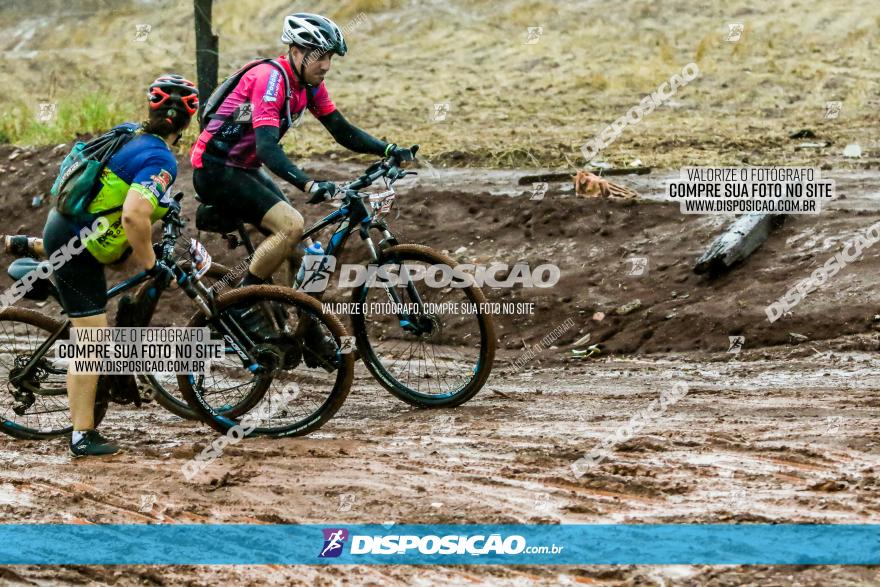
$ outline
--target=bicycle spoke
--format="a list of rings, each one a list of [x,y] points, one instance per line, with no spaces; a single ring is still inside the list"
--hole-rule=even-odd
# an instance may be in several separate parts
[[[35,368],[27,385],[36,388],[31,392],[32,402],[21,414],[16,413],[12,407],[19,404],[12,393],[17,390],[9,381],[13,371],[24,366],[50,333],[42,329],[7,314],[0,318],[0,377],[7,382],[6,391],[0,400],[0,418],[31,434],[38,433],[51,435],[63,432],[70,426],[69,413],[65,393],[56,393],[65,390],[66,371],[53,367],[51,350]],[[25,385],[20,388],[24,394]]]
[[[260,368],[252,373],[235,352],[228,354],[220,364],[212,364],[210,373],[195,384],[186,388],[185,395],[196,400],[190,404],[215,428],[222,431],[247,418],[256,428],[254,433],[274,435],[303,433],[318,426],[338,408],[338,396],[344,398],[350,384],[351,360],[343,361],[344,372],[328,372],[317,365],[310,367],[305,364],[307,354],[300,337],[301,310],[288,291],[283,288],[272,287],[265,292],[248,294],[255,299],[245,307],[261,307],[261,313],[248,318],[232,314],[227,316],[246,331],[255,344],[243,344]],[[248,414],[223,415],[220,409],[233,401],[245,407]],[[348,377],[349,383],[340,388],[340,376]],[[326,334],[327,328],[318,315],[318,324]],[[219,333],[215,332],[212,338],[219,338]],[[210,406],[209,414],[204,406]]]

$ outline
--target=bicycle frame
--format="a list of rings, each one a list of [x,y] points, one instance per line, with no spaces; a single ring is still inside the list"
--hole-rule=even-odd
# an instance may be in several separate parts
[[[307,229],[302,236],[301,242],[308,240],[314,235],[338,221],[338,226],[331,236],[325,250],[325,256],[338,255],[343,249],[350,236],[357,231],[368,248],[372,263],[378,262],[382,248],[399,244],[384,219],[377,217],[365,201],[369,194],[360,194],[352,186],[358,188],[365,187],[382,175],[381,171],[388,171],[383,167],[377,167],[373,174],[367,173],[344,189],[341,207],[326,216]],[[420,329],[410,313],[396,314],[402,328],[418,334]],[[406,274],[406,289],[416,307],[421,307],[423,302],[409,274]],[[254,254],[255,248],[244,227],[243,223],[239,223],[238,230],[241,240],[249,254]],[[401,298],[396,289],[385,283],[381,283],[391,301],[399,307],[403,306]],[[370,229],[378,230],[383,237],[377,247],[370,235]],[[321,274],[325,266],[325,259],[321,264],[315,274]],[[389,190],[392,195],[394,190],[389,183]],[[328,281],[331,274],[327,272]]]
[[[342,251],[349,237],[357,231],[367,246],[372,262],[378,262],[383,244],[392,246],[399,243],[383,219],[374,219],[361,196],[349,200],[342,208],[330,214],[306,231],[303,238],[308,238],[341,218],[340,224],[331,237],[325,255],[332,255]],[[421,307],[423,301],[408,273],[404,272],[406,282],[406,289],[416,307]],[[403,304],[400,295],[395,288],[386,283],[380,283],[391,301],[399,307]],[[397,313],[397,317],[402,327],[407,330],[418,330],[410,313]],[[384,237],[377,247],[370,236],[370,229],[378,229]],[[323,263],[317,270],[323,270]]]

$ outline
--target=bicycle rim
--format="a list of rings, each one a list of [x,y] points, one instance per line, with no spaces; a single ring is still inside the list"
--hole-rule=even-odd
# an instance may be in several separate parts
[[[353,298],[363,312],[352,315],[353,328],[364,363],[380,384],[400,399],[420,407],[452,407],[468,401],[482,388],[489,376],[494,361],[495,333],[492,317],[480,310],[486,300],[481,290],[475,286],[465,287],[430,288],[422,280],[412,282],[421,303],[435,310],[412,316],[411,322],[420,322],[423,326],[414,332],[408,330],[397,315],[380,310],[391,303],[383,285],[365,285],[355,290]],[[384,251],[380,265],[386,267],[438,265],[455,266],[454,261],[438,252],[422,245],[397,245]],[[406,287],[398,285],[394,288],[403,304],[415,304],[416,300]],[[393,274],[401,275],[398,268]]]
[[[16,438],[33,440],[46,439],[68,434],[72,431],[66,385],[67,368],[56,357],[51,348],[39,363],[38,367],[22,386],[13,386],[10,382],[10,377],[27,362],[41,344],[60,327],[62,323],[32,310],[21,308],[6,308],[0,312],[0,379],[7,384],[0,400],[0,430]],[[100,423],[107,409],[107,398],[100,398],[96,401],[95,414],[95,426]],[[14,397],[13,393],[19,393],[19,398]],[[15,412],[17,406],[21,413]]]

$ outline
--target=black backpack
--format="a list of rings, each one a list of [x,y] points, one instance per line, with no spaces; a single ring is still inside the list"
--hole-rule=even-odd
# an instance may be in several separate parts
[[[248,63],[224,80],[211,94],[205,103],[203,111],[199,120],[200,130],[204,130],[211,119],[227,120],[232,119],[242,123],[250,123],[250,117],[241,116],[242,107],[249,103],[243,104],[227,116],[218,115],[217,111],[228,96],[235,88],[243,76],[252,68],[265,63],[269,63],[279,71],[284,81],[285,93],[285,119],[288,129],[293,123],[290,111],[291,85],[286,72],[282,65],[273,59],[264,58],[252,61]],[[307,90],[307,105],[311,103],[317,88]]]

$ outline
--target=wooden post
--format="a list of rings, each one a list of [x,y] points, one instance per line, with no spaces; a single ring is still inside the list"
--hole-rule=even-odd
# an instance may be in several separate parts
[[[219,57],[218,49],[219,45],[218,37],[212,33],[212,8],[213,0],[194,0],[196,51],[197,82],[199,90],[200,104],[199,116],[207,99],[216,87],[218,79]]]

